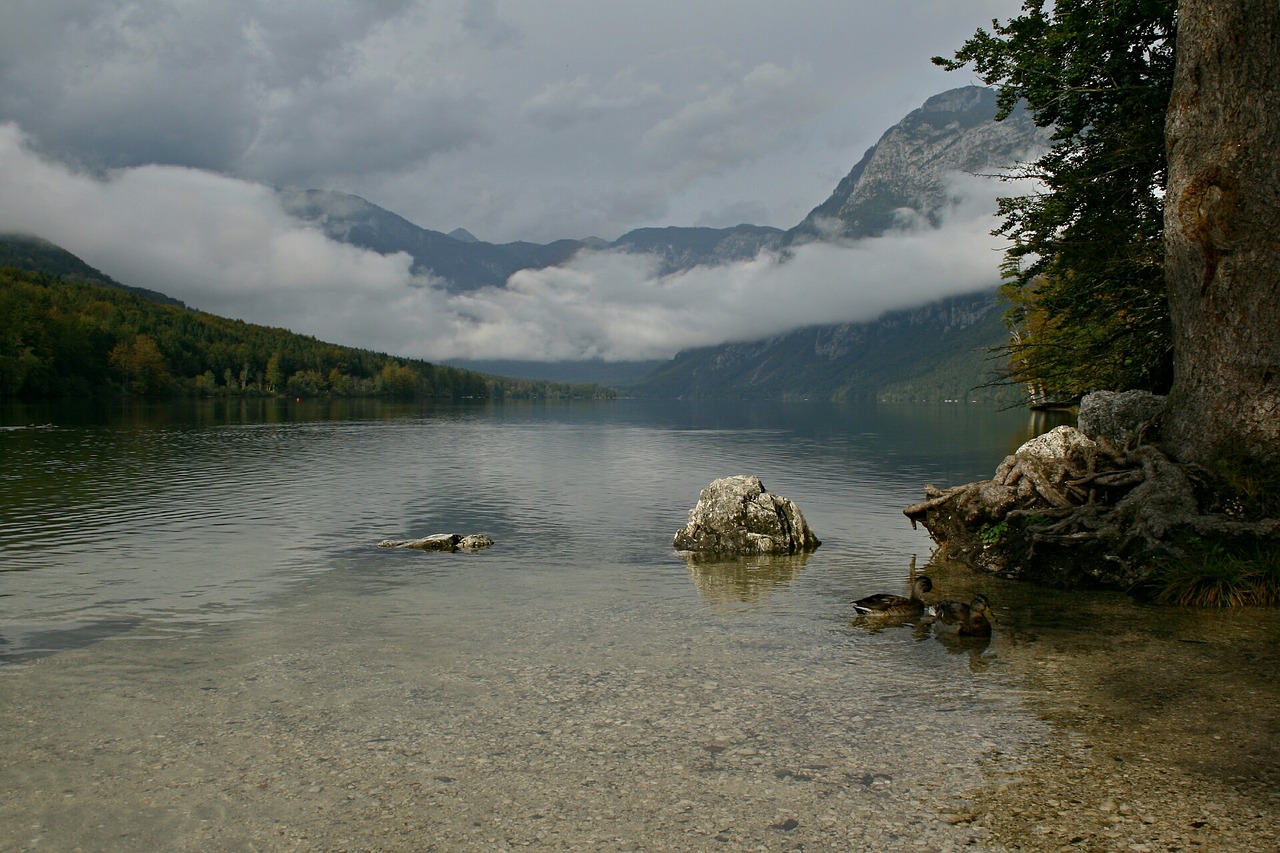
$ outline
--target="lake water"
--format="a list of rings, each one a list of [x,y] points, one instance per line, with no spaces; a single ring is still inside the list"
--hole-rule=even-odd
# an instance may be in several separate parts
[[[1118,649],[1134,624],[1168,650],[1226,635],[1230,650],[1275,646],[1280,629],[1270,612],[1242,618],[1152,611],[1114,594],[1059,594],[972,576],[957,566],[929,566],[942,596],[964,598],[981,589],[995,599],[1002,621],[991,643],[951,645],[910,624],[879,630],[851,622],[850,600],[875,591],[906,591],[913,563],[923,571],[932,545],[901,513],[927,482],[950,485],[988,477],[1005,454],[1054,422],[975,406],[897,407],[625,401],[595,403],[408,405],[368,402],[212,402],[103,410],[11,407],[0,412],[0,712],[6,721],[0,740],[0,850],[44,850],[969,849],[999,845],[980,819],[962,815],[978,792],[1006,785],[1062,741],[1050,705],[1077,706],[1080,655]],[[692,566],[671,549],[671,539],[710,480],[745,472],[798,504],[824,545],[807,557]],[[445,532],[489,534],[496,544],[474,554],[378,549],[378,542]],[[1262,734],[1248,753],[1271,769],[1274,750]],[[1251,677],[1257,704],[1271,706],[1274,684]],[[1066,673],[1045,675],[1046,656]]]

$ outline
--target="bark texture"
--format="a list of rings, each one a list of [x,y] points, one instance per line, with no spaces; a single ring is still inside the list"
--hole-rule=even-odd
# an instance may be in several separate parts
[[[1177,65],[1166,129],[1169,163],[1165,218],[1166,266],[1175,353],[1175,377],[1167,408],[1161,443],[1183,461],[1207,461],[1226,454],[1273,465],[1280,462],[1280,4],[1275,0],[1184,0],[1179,5]]]

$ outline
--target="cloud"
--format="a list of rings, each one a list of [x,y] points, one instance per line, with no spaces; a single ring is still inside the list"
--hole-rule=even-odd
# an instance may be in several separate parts
[[[494,0],[467,0],[461,14],[461,24],[465,32],[479,44],[492,49],[504,48],[521,40],[521,32],[496,13]]]
[[[581,122],[601,119],[623,110],[632,109],[639,104],[659,96],[662,88],[656,84],[638,84],[630,79],[630,73],[617,76],[603,91],[596,89],[588,75],[580,75],[570,80],[559,80],[548,83],[536,94],[525,101],[520,108],[521,115],[533,125],[553,131],[569,128]]]
[[[946,296],[992,287],[998,282],[999,244],[989,234],[994,195],[987,181],[956,175],[957,202],[941,228],[918,228],[851,243],[812,243],[797,248],[785,258],[766,252],[747,262],[693,269],[660,278],[654,258],[610,252],[580,254],[566,266],[515,273],[506,289],[488,288],[462,298],[471,321],[455,328],[451,355],[470,358],[605,359],[666,358],[683,349],[732,341],[757,340],[809,325],[872,320],[890,310],[918,305]]]
[[[646,131],[636,145],[637,154],[651,162],[679,164],[674,170],[680,183],[739,164],[775,142],[780,133],[814,112],[821,103],[814,93],[811,66],[797,59],[787,69],[770,62],[759,65],[731,84],[704,92]]]
[[[411,275],[408,255],[384,256],[332,241],[286,214],[275,191],[261,185],[184,167],[148,166],[116,170],[104,177],[76,171],[34,153],[16,126],[0,124],[0,231],[36,234],[58,243],[123,283],[162,291],[205,311],[312,335],[331,342],[421,358],[629,359],[669,357],[683,348],[764,337],[807,325],[872,319],[886,311],[996,284],[1000,247],[989,234],[994,196],[1010,187],[970,176],[955,176],[951,195],[956,201],[939,229],[919,228],[850,244],[816,243],[800,247],[786,260],[766,253],[746,262],[658,276],[655,258],[612,252],[583,252],[562,267],[518,272],[505,287],[451,295],[431,280]]]
[[[457,79],[413,58],[413,45],[398,37],[397,24],[419,8],[409,0],[317,4],[303,0],[232,0],[176,4],[162,0],[26,4],[3,13],[5,63],[0,64],[0,118],[18,122],[49,155],[96,170],[154,164],[182,165],[281,183],[312,177],[397,171],[483,139],[483,109],[474,95],[457,89]],[[485,27],[484,3],[468,8],[469,18],[455,24],[494,39],[495,25]]]
[[[16,121],[39,151],[60,161],[99,172],[142,165],[184,166],[279,185],[296,185],[356,193],[436,231],[464,226],[486,239],[539,241],[594,234],[609,238],[644,225],[736,224],[715,216],[752,203],[757,223],[787,228],[802,219],[888,126],[940,90],[967,82],[932,67],[927,57],[954,49],[982,22],[1016,13],[1022,0],[801,2],[652,0],[635,4],[556,0],[533,3],[457,0],[53,0],[0,3],[0,122]]]
[[[271,188],[185,167],[147,166],[114,171],[104,179],[75,171],[31,153],[14,125],[0,126],[0,183],[7,188],[0,200],[0,231],[34,234],[55,242],[122,282],[166,292],[199,309],[226,316],[328,337],[335,342],[372,347],[375,339],[352,334],[341,320],[344,313],[403,298],[407,290],[419,291],[431,283],[410,276],[408,255],[385,257],[334,242],[285,214]]]
[[[381,172],[394,173],[439,154],[480,142],[485,136],[482,102],[472,97],[426,92],[391,94],[398,84],[391,80],[362,80],[298,91],[288,103],[264,117],[254,143],[243,151],[237,173],[283,185],[316,185],[337,175],[365,175]]]

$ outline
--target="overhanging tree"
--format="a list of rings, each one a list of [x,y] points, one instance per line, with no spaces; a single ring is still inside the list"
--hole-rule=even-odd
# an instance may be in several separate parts
[[[1168,168],[1163,240],[1174,365],[1173,383],[1153,443],[1136,434],[1099,433],[1096,443],[1068,430],[1049,437],[1047,444],[1020,450],[1002,463],[993,479],[945,490],[926,486],[926,500],[904,510],[913,521],[922,521],[945,549],[997,574],[1071,584],[1098,584],[1153,592],[1166,601],[1209,604],[1280,603],[1280,257],[1280,4],[1273,0],[1183,0],[1178,8],[1176,70],[1166,113]],[[1094,6],[1116,9],[1127,5],[1119,0]]]
[[[1011,378],[1070,397],[1101,389],[1166,391],[1170,382],[1171,340],[1163,270],[1164,123],[1173,77],[1176,23],[1175,0],[1057,0],[1048,11],[1044,0],[1027,0],[1020,16],[975,33],[951,59],[936,56],[933,62],[954,71],[972,64],[986,84],[998,86],[1001,119],[1024,100],[1039,125],[1055,128],[1051,150],[1012,176],[1038,179],[1044,190],[1033,195],[1001,199],[999,233],[1012,241],[1004,266],[1009,309]]]

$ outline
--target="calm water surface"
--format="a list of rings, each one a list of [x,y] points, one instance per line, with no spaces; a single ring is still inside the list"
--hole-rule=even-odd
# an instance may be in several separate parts
[[[1002,457],[1053,422],[971,406],[901,407],[710,403],[396,405],[249,402],[109,410],[0,410],[0,662],[6,732],[0,847],[7,849],[578,849],[957,849],[980,842],[969,826],[939,818],[948,802],[1001,773],[1015,773],[1048,731],[1004,660],[1037,632],[1071,630],[1085,610],[1120,624],[1141,610],[1120,596],[1055,597],[938,568],[943,595],[993,594],[1006,621],[991,644],[952,646],[908,626],[875,632],[850,623],[850,600],[875,591],[905,591],[912,564],[929,560],[930,541],[901,515],[927,482],[950,485],[988,477]],[[824,544],[807,558],[690,567],[670,544],[706,483],[739,472],[759,475],[770,490],[795,500]],[[497,544],[473,555],[377,549],[376,542],[445,532],[489,534]]]
[[[403,407],[374,404],[289,404],[256,402],[146,408],[108,414],[14,411],[10,421],[63,416],[47,428],[0,431],[4,470],[0,485],[1,646],[4,659],[15,660],[121,632],[184,630],[207,623],[262,615],[296,603],[320,585],[347,582],[356,596],[411,582],[490,613],[527,606],[528,597],[582,600],[586,607],[613,607],[640,594],[677,606],[751,602],[750,609],[812,612],[811,596],[839,609],[851,593],[902,585],[912,555],[929,556],[929,538],[906,523],[900,508],[919,499],[923,482],[957,483],[983,476],[1036,428],[1026,414],[955,406],[872,408],[789,405],[601,403]],[[712,571],[702,594],[669,544],[702,487],[717,477],[757,473],[771,490],[796,500],[824,543],[804,572],[785,570],[780,577],[717,585]],[[372,549],[381,538],[414,538],[436,532],[487,533],[499,543],[482,555],[444,557]],[[770,603],[768,586],[784,593]]]

